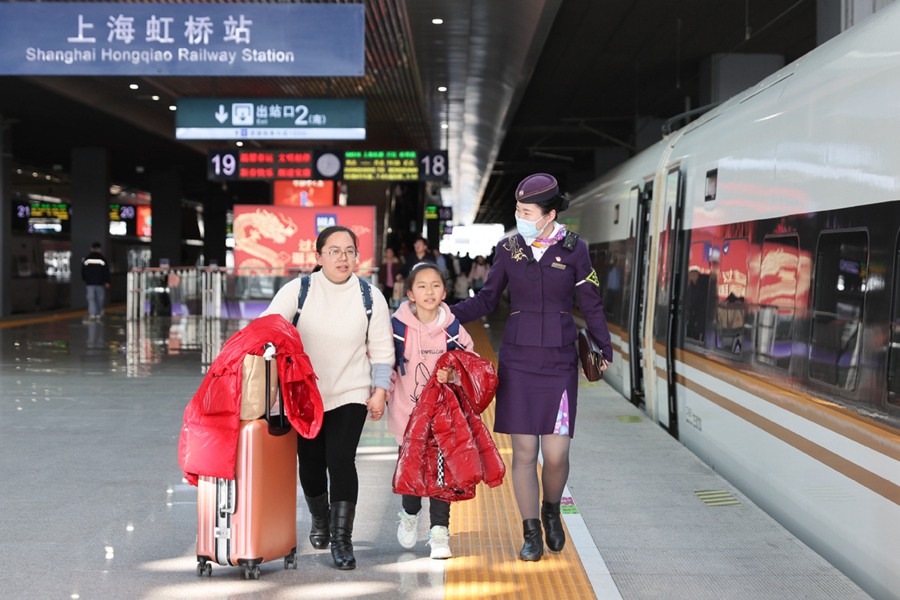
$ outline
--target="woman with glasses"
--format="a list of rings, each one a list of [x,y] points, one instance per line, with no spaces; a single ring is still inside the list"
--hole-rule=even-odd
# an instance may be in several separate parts
[[[324,229],[316,240],[316,269],[309,277],[309,285],[296,325],[316,375],[325,411],[320,433],[312,440],[298,436],[299,477],[312,519],[310,542],[317,550],[330,546],[335,566],[343,570],[354,569],[356,565],[351,538],[359,487],[355,459],[367,412],[374,421],[382,418],[394,362],[394,347],[388,306],[382,294],[367,290],[371,301],[371,316],[367,315],[363,291],[369,284],[354,275],[358,254],[358,237],[346,227],[335,226]],[[302,278],[297,278],[281,287],[263,314],[280,314],[291,322],[298,312]]]

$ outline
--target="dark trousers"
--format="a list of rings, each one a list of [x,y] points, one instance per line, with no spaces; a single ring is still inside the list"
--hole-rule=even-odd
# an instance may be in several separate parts
[[[439,499],[429,498],[429,505],[430,527],[439,526],[449,527],[450,513],[450,503]],[[407,495],[402,495],[402,507],[405,512],[410,515],[414,515],[419,513],[422,507],[422,497]]]
[[[300,483],[306,496],[315,497],[328,492],[328,483],[330,477],[330,503],[346,501],[356,504],[358,496],[358,477],[355,462],[356,453],[367,414],[367,406],[360,404],[349,404],[325,412],[320,432],[313,440],[298,436],[298,455]]]
[[[431,527],[438,526],[449,527],[450,515],[450,503],[439,499],[429,498],[429,514]],[[402,495],[402,505],[403,509],[406,513],[411,515],[418,514],[422,506],[422,498],[417,496]]]

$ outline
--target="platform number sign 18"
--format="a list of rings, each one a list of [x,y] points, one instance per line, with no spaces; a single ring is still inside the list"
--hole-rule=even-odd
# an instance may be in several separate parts
[[[446,151],[419,151],[419,164],[420,180],[447,180],[449,175],[448,164],[448,156]]]

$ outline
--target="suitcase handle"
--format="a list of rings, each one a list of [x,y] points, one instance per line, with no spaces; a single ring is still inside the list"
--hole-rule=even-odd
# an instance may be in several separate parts
[[[280,409],[277,415],[273,415],[271,411],[271,400],[270,396],[271,390],[271,375],[270,366],[276,355],[276,347],[272,342],[265,343],[263,356],[266,361],[265,378],[265,385],[266,395],[265,404],[266,410],[265,415],[265,419],[268,425],[269,434],[273,436],[280,436],[285,435],[290,432],[292,428],[285,414],[284,399],[279,386],[279,388],[276,392],[277,397],[280,401]]]

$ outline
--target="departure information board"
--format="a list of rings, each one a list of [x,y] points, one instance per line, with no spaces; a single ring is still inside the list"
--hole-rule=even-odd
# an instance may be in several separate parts
[[[241,180],[310,179],[314,179],[313,166],[313,152],[308,150],[236,150],[214,151],[208,153],[208,179],[215,181]]]
[[[385,150],[362,150],[344,152],[343,179],[347,181],[398,181],[443,180],[448,179],[447,152],[430,150],[426,151],[409,150],[405,151]]]
[[[433,180],[446,181],[448,177],[448,160],[446,151],[430,150],[354,150],[350,151],[274,150],[231,150],[209,150],[207,165],[208,179],[214,181],[302,179],[307,180],[379,181],[416,181]]]

